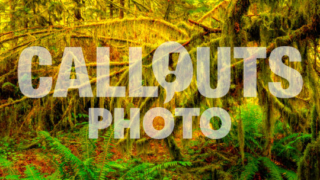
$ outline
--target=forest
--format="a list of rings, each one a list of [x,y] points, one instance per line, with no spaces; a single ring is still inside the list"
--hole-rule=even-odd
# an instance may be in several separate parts
[[[319,135],[320,119],[320,48],[318,47],[320,34],[320,0],[121,0],[0,0],[0,175],[0,179],[81,179],[86,180],[107,179],[230,179],[259,180],[263,179],[304,180],[313,180],[320,179],[320,139]],[[171,41],[180,43],[190,55],[193,67],[193,75],[191,83],[185,90],[175,93],[170,101],[166,102],[166,92],[156,79],[152,67],[153,57],[159,45]],[[129,47],[142,47],[142,72],[141,85],[158,87],[158,97],[101,97],[96,94],[98,88],[97,67],[97,47],[110,47],[109,77],[111,86],[124,86],[128,95],[129,73]],[[197,82],[197,56],[199,47],[210,47],[210,88],[217,88],[218,76],[218,47],[231,47],[231,69],[230,89],[227,94],[220,98],[212,98],[204,96],[198,91]],[[55,97],[55,88],[66,47],[81,47],[93,97],[82,97],[77,89],[69,89],[66,97]],[[212,107],[222,108],[229,113],[231,121],[231,130],[223,139],[210,139],[200,130],[200,116],[192,118],[192,139],[183,139],[184,122],[181,116],[174,115],[176,108],[199,108],[201,113]],[[288,80],[274,73],[270,67],[269,56],[276,48],[285,46],[295,47],[301,55],[301,62],[292,62],[288,56],[282,56],[282,62],[300,73],[303,81],[302,91],[294,98],[282,98],[272,95],[268,87],[268,82],[280,82],[284,88],[290,87]],[[124,118],[130,120],[131,116],[130,109],[140,108],[140,139],[130,139],[130,129],[125,129],[123,138],[117,139],[114,122],[107,128],[99,130],[99,137],[95,139],[89,138],[89,108],[99,108],[108,109],[113,115],[116,108],[122,108]],[[37,88],[42,77],[52,77],[53,85],[45,97],[39,98],[30,98],[21,91],[18,75],[19,59],[24,49],[37,46],[46,48],[52,57],[52,65],[40,65],[41,58],[33,55],[32,64],[31,81],[33,88]],[[151,109],[156,107],[164,108],[173,113],[174,118],[174,131],[163,139],[155,139],[147,135],[143,129],[143,116]],[[244,97],[244,64],[256,60],[257,80],[256,97]],[[266,47],[266,58],[251,57],[244,59],[233,57],[234,47]],[[166,125],[162,117],[154,117],[153,123],[154,129],[161,130]],[[169,69],[173,70],[177,65],[179,54],[170,54]],[[210,128],[215,130],[221,128],[221,121],[215,117],[210,120]],[[71,65],[70,78],[77,79],[75,67]],[[174,81],[176,76],[168,76],[165,80]]]

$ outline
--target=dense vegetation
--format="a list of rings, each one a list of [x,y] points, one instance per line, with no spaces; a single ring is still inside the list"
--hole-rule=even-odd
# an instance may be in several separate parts
[[[0,140],[0,176],[4,179],[283,179],[287,180],[302,179],[320,179],[320,141],[319,134],[320,90],[319,39],[320,23],[319,0],[169,0],[48,0],[0,0]],[[290,99],[281,99],[271,95],[267,87],[269,81],[282,82],[283,86],[288,86],[288,82],[272,73],[267,59],[258,59],[258,98],[243,98],[243,62],[253,60],[249,58],[245,60],[232,58],[232,76],[231,88],[227,96],[219,99],[212,99],[201,96],[197,89],[195,77],[188,89],[181,93],[177,93],[171,102],[164,104],[165,91],[160,87],[159,98],[79,98],[78,90],[70,90],[67,98],[52,98],[53,90],[45,98],[33,99],[26,97],[20,92],[17,76],[17,66],[21,50],[31,46],[42,46],[49,50],[53,59],[53,66],[38,66],[36,57],[34,58],[32,76],[35,88],[40,77],[52,76],[55,82],[65,47],[82,47],[86,62],[92,88],[96,89],[96,47],[111,47],[111,62],[110,72],[111,84],[115,86],[128,86],[128,61],[129,47],[143,47],[143,85],[159,86],[153,75],[151,65],[153,53],[158,46],[167,41],[176,41],[182,44],[189,52],[195,67],[197,58],[197,47],[211,47],[211,86],[215,88],[217,80],[217,47],[267,47],[268,57],[273,49],[280,46],[293,46],[301,52],[302,62],[296,63],[288,62],[288,58],[283,59],[287,65],[297,70],[302,74],[304,82],[303,90],[297,97]],[[228,136],[220,140],[212,140],[205,137],[199,129],[199,118],[193,118],[194,129],[192,140],[182,140],[182,118],[176,117],[174,134],[163,140],[154,140],[142,133],[142,138],[138,140],[129,139],[129,132],[125,138],[120,140],[113,139],[113,127],[101,131],[98,140],[88,139],[88,108],[93,107],[105,108],[111,111],[115,108],[124,108],[127,119],[131,107],[141,108],[141,114],[156,106],[163,107],[173,111],[175,107],[200,107],[202,112],[210,107],[220,107],[228,110],[232,118],[232,128]],[[160,129],[164,122],[160,119],[153,124]],[[219,128],[219,122],[212,120],[212,127]]]

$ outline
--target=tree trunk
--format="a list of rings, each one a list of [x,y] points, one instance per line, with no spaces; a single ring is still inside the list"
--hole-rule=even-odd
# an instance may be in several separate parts
[[[171,136],[169,136],[169,137],[165,139],[165,142],[173,159],[173,161],[181,161],[183,156],[182,156],[180,148],[178,147],[173,137]]]
[[[10,12],[9,16],[10,20],[10,27],[12,31],[15,31],[16,30],[15,21],[14,10],[15,12],[15,1],[13,0],[9,0],[9,4]],[[17,43],[17,40],[13,40],[15,41],[12,41],[12,47],[16,47]],[[11,36],[12,36],[13,38],[14,34],[13,32]]]
[[[76,6],[74,14],[76,19],[80,21],[80,20],[84,20],[81,13],[82,0],[78,0],[77,2],[76,0]],[[49,20],[50,22],[50,19]]]
[[[113,5],[114,4],[110,3],[110,18],[113,18]],[[112,2],[113,2],[113,0],[109,0]]]
[[[308,144],[303,156],[298,164],[298,169],[297,176],[298,174],[298,179],[304,180],[319,179],[320,177],[320,171],[319,167],[320,157],[320,139],[318,138],[317,140],[313,142]]]
[[[28,26],[28,22],[27,13],[26,12],[22,13],[24,14],[24,28],[26,28],[27,30]],[[25,8],[26,3],[23,1],[22,3]]]
[[[169,19],[170,12],[172,8],[173,4],[173,1],[169,1],[168,4],[167,9],[165,13],[164,20],[168,21]]]
[[[124,13],[123,9],[121,9],[119,10],[120,14],[119,12],[119,18],[122,19],[124,18]],[[120,0],[120,6],[124,8],[125,6],[125,0]]]
[[[9,0],[10,14],[9,16],[10,20],[10,26],[12,31],[16,30],[15,29],[15,22],[14,15],[15,7],[14,0]]]

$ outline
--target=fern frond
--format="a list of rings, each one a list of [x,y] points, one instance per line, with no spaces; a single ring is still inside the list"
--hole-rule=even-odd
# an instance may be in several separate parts
[[[104,151],[102,159],[101,167],[99,177],[99,179],[102,178],[104,179],[106,177],[106,173],[112,171],[112,170],[110,167],[109,169],[107,164],[106,166],[106,161],[107,161],[109,157],[108,154],[111,147],[111,142],[114,131],[112,127],[112,125],[105,134],[104,138],[104,142],[103,147]]]
[[[252,146],[252,142],[255,146],[255,148],[257,148],[261,150],[263,149],[260,143],[260,142],[257,141],[254,137],[255,136],[246,136],[245,139],[245,143],[246,147],[247,147],[254,152],[255,150]]]
[[[259,162],[256,158],[252,157],[251,159],[245,167],[244,170],[241,174],[240,179],[246,180],[253,179],[254,175],[259,171]]]
[[[145,177],[155,171],[162,171],[160,170],[171,168],[176,167],[180,165],[185,166],[191,166],[192,164],[191,162],[177,161],[170,161],[172,162],[167,162],[160,164],[157,165],[145,171],[144,176]]]
[[[23,172],[26,174],[27,178],[24,178],[24,180],[45,180],[45,179],[41,174],[41,173],[36,170],[33,166],[27,165],[26,168],[27,169]]]
[[[262,163],[263,165],[268,171],[271,178],[274,179],[280,180],[283,179],[281,175],[281,168],[279,167],[275,164],[268,158],[266,157],[260,157],[259,159]]]
[[[120,179],[124,179],[124,177],[129,176],[131,176],[137,173],[138,172],[143,172],[148,168],[152,167],[155,165],[152,163],[143,163],[141,164],[136,166],[131,169],[124,174]]]
[[[290,145],[298,143],[296,142],[311,141],[312,137],[312,135],[310,134],[305,134],[301,133],[301,136],[300,136],[296,138],[292,141],[287,144]]]
[[[10,161],[4,158],[1,158],[0,156],[0,167],[6,168],[10,168],[11,167],[13,163]]]
[[[302,155],[300,151],[297,147],[297,144],[300,142],[304,142],[311,141],[312,137],[312,135],[311,134],[295,133],[283,138],[280,140],[275,142],[273,148],[272,146],[272,151],[278,156],[284,157],[288,159],[290,159],[296,162],[298,162],[300,157]]]
[[[296,173],[292,171],[281,168],[280,171],[283,176],[284,177],[286,178],[284,179],[291,180],[298,180],[298,177]]]
[[[300,137],[302,138],[300,139],[307,139],[312,135],[310,134],[298,133],[295,133],[291,134],[285,137],[281,138],[281,140],[279,140],[279,143],[283,143],[287,141],[292,139],[296,139]]]
[[[75,170],[76,168],[76,174],[80,176],[83,179],[93,178],[95,177],[95,173],[90,169],[77,157],[66,147],[60,143],[58,139],[54,138],[51,137],[49,133],[45,131],[42,131],[38,133],[43,136],[49,143],[49,144],[53,150],[55,150],[58,154],[62,156],[64,160],[72,165]]]

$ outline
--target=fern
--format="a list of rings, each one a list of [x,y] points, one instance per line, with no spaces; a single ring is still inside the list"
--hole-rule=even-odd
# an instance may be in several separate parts
[[[62,179],[60,176],[61,171],[56,171],[52,174],[47,176],[46,179],[49,180],[53,180]]]
[[[297,143],[298,142],[311,141],[312,137],[312,135],[310,134],[305,134],[301,133],[301,136],[298,137],[294,140],[288,143],[288,145],[292,145]]]
[[[292,171],[284,169],[281,168],[280,171],[283,176],[284,177],[288,180],[298,180],[298,177],[296,173]]]
[[[266,157],[261,157],[257,158],[253,157],[249,154],[247,154],[249,163],[244,167],[244,170],[241,174],[240,179],[249,180],[254,179],[255,174],[259,172],[261,172],[261,174],[264,174],[268,177],[264,177],[267,178],[280,180],[284,178],[283,177],[288,180],[297,180],[297,176],[295,172],[288,170],[282,168],[278,166],[268,158]],[[267,173],[264,171],[267,170]]]
[[[282,140],[275,141],[273,148],[272,146],[272,151],[278,156],[282,158],[291,159],[295,162],[298,162],[302,154],[298,148],[297,149],[297,144],[300,142],[304,142],[311,141],[312,137],[312,135],[311,134],[295,133],[288,136],[281,139]]]
[[[129,177],[135,179],[152,179],[159,175],[159,172],[166,169],[182,166],[191,166],[192,164],[191,162],[177,161],[170,161],[172,162],[167,162],[159,164],[147,163],[143,163],[133,167],[123,175],[120,179],[128,179]]]
[[[152,163],[143,163],[141,164],[136,166],[125,173],[120,179],[124,179],[127,176],[131,176],[137,174],[138,172],[142,172],[146,170],[146,169],[151,167],[155,165]]]
[[[281,169],[268,158],[266,157],[260,157],[259,159],[261,163],[262,161],[263,166],[267,169],[269,173],[268,175],[270,175],[271,179],[275,179],[279,180],[283,179],[281,175]]]
[[[15,173],[12,167],[13,163],[14,162],[10,162],[12,161],[6,159],[6,158],[1,157],[2,154],[0,154],[0,170],[3,169],[1,170],[5,170],[10,174],[5,178],[8,179],[17,179],[15,178],[19,179],[17,175],[15,175]]]
[[[167,162],[160,164],[157,165],[150,169],[149,169],[145,172],[145,176],[153,172],[153,171],[157,171],[155,170],[159,171],[163,169],[167,169],[169,168],[178,166],[179,164],[185,166],[189,166],[193,165],[189,162],[173,161],[171,162]]]
[[[253,179],[254,175],[259,171],[259,163],[258,159],[257,159],[253,157],[251,159],[245,167],[243,172],[242,172],[240,177],[241,177],[240,179],[246,180]]]
[[[242,105],[240,108],[240,115],[238,115],[237,119],[241,119],[243,124],[244,132],[244,147],[248,149],[253,153],[255,154],[257,150],[261,150],[263,149],[260,141],[264,140],[262,139],[263,135],[260,132],[261,129],[259,129],[262,122],[262,112],[261,108],[257,105],[251,104],[245,104],[247,105]],[[230,143],[235,146],[235,147],[239,147],[238,132],[236,131],[235,133],[231,132],[229,134],[223,141],[227,144],[225,145],[230,145]],[[232,127],[233,129],[237,129],[238,125],[238,123],[233,123]],[[238,142],[235,145],[234,144],[234,142]]]
[[[33,166],[27,165],[26,168],[27,169],[23,172],[25,173],[27,177],[23,179],[26,180],[45,180],[45,179],[41,174],[41,173],[36,170]]]
[[[284,142],[292,139],[296,139],[293,141],[296,142],[299,140],[308,140],[310,139],[312,135],[310,134],[298,133],[294,133],[290,135],[283,138],[278,142],[280,143],[284,143]]]
[[[19,175],[8,175],[3,179],[14,180],[19,180],[19,178],[20,180]],[[1,177],[0,179],[2,179]]]
[[[6,168],[10,168],[12,166],[12,162],[4,158],[0,157],[0,167]]]
[[[181,166],[179,165],[186,166],[191,166],[192,164],[191,162],[177,161],[172,161],[170,162],[166,162],[161,164],[155,165],[155,166],[151,168],[146,170],[143,176],[144,177],[148,177],[148,179],[153,177],[157,175],[159,171],[160,173],[162,170],[176,167]]]
[[[54,150],[60,155],[61,155],[64,160],[72,165],[75,170],[76,168],[76,174],[82,179],[94,179],[95,175],[95,173],[77,157],[66,147],[60,143],[58,139],[54,138],[52,138],[48,132],[42,131],[38,133],[43,136],[49,143],[49,144],[52,148]]]
[[[101,167],[100,170],[99,179],[103,178],[104,180],[106,176],[107,171],[108,172],[114,171],[110,165],[111,162],[106,164],[106,162],[109,158],[110,154],[109,155],[109,151],[111,147],[111,142],[114,130],[113,132],[113,130],[112,126],[111,126],[106,133],[104,137],[104,143],[103,147],[104,151],[102,159]]]

